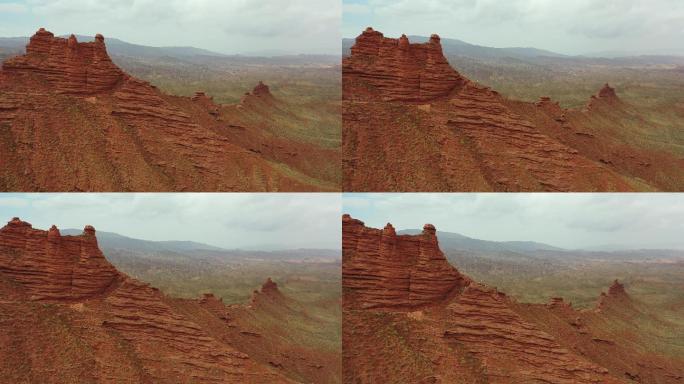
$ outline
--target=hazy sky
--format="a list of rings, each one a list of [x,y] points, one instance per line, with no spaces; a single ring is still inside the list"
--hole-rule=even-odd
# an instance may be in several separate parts
[[[343,198],[343,211],[373,227],[380,228],[390,221],[397,229],[421,228],[426,223],[434,224],[438,230],[458,233],[475,238],[498,241],[521,240],[537,241],[570,249],[599,247],[606,245],[622,248],[684,248],[684,194],[571,194],[567,193],[497,194],[470,194],[345,194]]]
[[[313,53],[340,54],[340,40],[341,4],[339,0],[98,0],[0,0],[0,36],[30,36],[41,26],[58,35],[69,34],[93,35],[100,32],[106,37],[114,37],[133,43],[156,46],[193,46],[225,53],[243,53],[281,51],[292,53]]]
[[[169,194],[132,194],[85,194],[77,193],[55,194],[0,194],[0,226],[16,216],[31,223],[35,229],[48,229],[53,223],[60,228],[75,228],[80,229],[89,224],[100,230],[146,240],[191,240],[227,248],[274,249],[317,248],[340,249],[340,220],[341,198],[339,194],[317,194],[313,193],[291,194],[286,193],[218,194],[187,193]]]
[[[497,47],[535,47],[568,54],[579,54],[603,51],[624,51],[648,53],[674,52],[684,55],[684,1],[677,0],[513,0],[344,0],[343,37],[356,37],[365,27],[370,26],[390,37],[396,37],[404,33],[408,35],[428,35],[436,33],[443,37],[457,38],[473,44]]]

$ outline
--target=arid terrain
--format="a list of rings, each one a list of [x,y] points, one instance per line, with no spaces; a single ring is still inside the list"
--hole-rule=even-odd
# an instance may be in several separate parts
[[[340,158],[339,65],[326,56],[298,56],[278,58],[246,58],[221,55],[190,48],[166,49],[133,45],[114,40],[120,54],[112,62],[101,34],[82,43],[76,36],[61,38],[41,28],[30,40],[24,52],[20,47],[23,39],[2,39],[4,60],[0,77],[0,190],[9,191],[339,191],[341,182]]]
[[[388,38],[368,27],[353,42],[344,40],[343,79],[343,190],[348,191],[681,191],[684,187],[683,137],[681,128],[684,117],[682,70],[684,59],[676,56],[667,57],[648,56],[610,59],[565,56],[545,51],[521,48],[499,49],[475,46],[452,39],[413,37]]]
[[[67,382],[100,383],[341,383],[340,352],[339,260],[331,251],[247,252],[240,254],[193,242],[153,242],[133,239],[103,232],[102,253],[94,227],[88,226],[79,234],[69,235],[52,226],[48,231],[35,229],[28,223],[15,218],[0,230],[0,373],[5,380],[17,383],[60,383]],[[130,276],[131,272],[156,278],[153,285]],[[262,276],[274,269],[280,270],[273,279]],[[183,278],[189,282],[176,285],[172,281]],[[110,257],[117,260],[116,266],[108,261]],[[155,286],[158,281],[165,287],[161,290]],[[215,274],[207,278],[209,268]],[[167,290],[181,293],[171,295]]]
[[[552,256],[544,264],[543,252],[559,253],[564,251],[539,243],[525,242],[495,243],[445,233],[445,243],[451,250],[442,252],[435,227],[427,223],[421,231],[410,230],[408,234],[398,234],[390,223],[383,229],[368,228],[360,221],[344,214],[343,219],[343,368],[345,383],[403,382],[422,383],[678,383],[684,379],[684,325],[682,321],[681,278],[681,254],[664,253],[645,257],[641,255],[614,257],[615,265],[632,262],[642,263],[669,260],[670,272],[661,271],[661,278],[656,280],[654,270],[644,272],[639,282],[637,265],[628,276],[613,267],[609,256],[577,257],[577,267],[588,261],[604,259],[605,269],[596,268],[592,276],[584,276],[586,270],[578,267],[573,271],[565,263],[565,289],[541,302],[525,302],[522,287],[514,296],[486,281],[498,275],[507,281],[530,279],[541,267],[526,274],[510,266],[551,264]],[[472,262],[468,268],[483,277],[471,277],[450,264],[445,252],[460,260],[470,259],[466,254],[456,255],[456,249],[463,253],[490,255],[487,261]],[[574,306],[568,296],[582,297],[582,292],[595,290],[596,277],[601,274],[606,285],[597,292],[591,305]],[[656,291],[673,290],[664,300],[655,300],[643,287]],[[550,284],[534,281],[527,292],[541,288],[546,294],[553,291]],[[585,278],[592,282],[589,287],[562,294],[571,286],[580,287]],[[531,252],[539,252],[535,261],[522,257]]]

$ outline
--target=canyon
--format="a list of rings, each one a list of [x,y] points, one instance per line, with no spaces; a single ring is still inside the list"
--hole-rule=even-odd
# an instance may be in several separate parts
[[[598,299],[593,308],[577,309],[561,297],[551,297],[547,303],[524,303],[491,286],[476,281],[452,266],[440,249],[435,227],[427,223],[418,234],[398,234],[390,223],[382,229],[366,227],[362,221],[345,214],[342,218],[343,246],[343,369],[345,383],[403,382],[422,383],[505,383],[515,382],[536,383],[679,383],[684,377],[682,356],[672,336],[681,333],[676,323],[649,310],[648,305],[634,299],[626,287],[616,280]]]
[[[221,298],[207,292],[198,298],[174,298],[147,284],[122,273],[107,260],[99,248],[95,228],[87,225],[80,235],[62,235],[54,225],[48,231],[36,229],[26,222],[14,217],[0,231],[0,373],[6,381],[32,383],[86,382],[95,383],[192,383],[308,383],[339,382],[339,354],[320,353],[306,337],[319,337],[312,333],[312,319],[304,305],[280,292],[278,285],[269,278],[247,303],[224,304]]]
[[[103,35],[96,35],[93,42],[79,42],[73,34],[67,38],[57,37],[42,27],[29,41],[25,54],[4,60],[0,77],[0,189],[7,191],[336,191],[341,180],[338,148],[307,139],[290,127],[312,125],[305,112],[273,96],[266,84],[259,83],[236,104],[220,104],[202,90],[189,97],[175,96],[162,92],[154,85],[125,73],[109,57]]]
[[[343,79],[343,190],[348,191],[599,191],[679,191],[684,187],[684,164],[675,144],[679,142],[677,136],[667,135],[667,140],[660,138],[667,133],[633,105],[622,100],[616,90],[606,84],[580,108],[564,108],[548,96],[541,96],[537,102],[518,101],[505,97],[495,90],[467,78],[452,68],[444,56],[439,35],[433,35],[424,43],[411,43],[404,34],[396,40],[368,27],[356,39],[342,65]]]

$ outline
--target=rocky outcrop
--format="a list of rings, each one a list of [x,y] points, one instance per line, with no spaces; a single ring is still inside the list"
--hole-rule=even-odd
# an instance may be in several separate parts
[[[623,284],[616,279],[608,289],[607,293],[605,292],[601,292],[596,307],[597,311],[601,311],[606,309],[615,304],[620,303],[625,303],[630,301],[629,296],[626,291]]]
[[[439,248],[434,226],[426,224],[421,235],[397,235],[389,222],[383,230],[366,227],[363,222],[344,215],[342,221],[343,245],[343,289],[345,293],[345,305],[363,308],[388,308],[407,311],[442,302],[467,285],[470,280],[462,275],[450,265]]]
[[[219,119],[220,113],[220,107],[214,102],[213,97],[207,95],[205,92],[197,91],[191,98],[191,100],[201,105],[207,110],[209,114],[213,116],[217,119]]]
[[[412,44],[404,34],[398,39],[386,38],[379,32],[367,27],[356,39],[356,43],[351,49],[351,55],[343,59],[344,98],[353,99],[366,95],[361,91],[366,83],[375,88],[380,98],[389,101],[406,101],[423,102],[447,96],[456,88],[468,82],[449,65],[443,54],[439,36],[434,34],[426,44]]]
[[[458,382],[485,382],[494,384],[523,383],[594,384],[620,383],[607,369],[590,361],[561,343],[556,336],[532,320],[524,319],[517,311],[523,306],[496,289],[473,281],[450,265],[440,250],[434,226],[427,224],[419,236],[397,236],[393,227],[389,223],[383,230],[368,228],[360,221],[345,214],[342,219],[343,241],[343,287],[344,337],[343,361],[347,383],[367,383],[381,381],[383,376],[396,371],[403,382],[437,383]],[[560,298],[554,298],[549,305],[537,305],[546,312],[577,317],[573,309]],[[399,380],[393,375],[391,381]]]
[[[252,108],[261,106],[265,104],[268,105],[272,105],[275,101],[275,99],[271,93],[269,87],[260,80],[259,83],[255,86],[251,92],[245,93],[241,100],[240,105],[242,107],[252,107]]]
[[[607,82],[597,93],[596,95],[592,95],[586,107],[587,110],[591,110],[596,107],[600,105],[614,105],[620,102],[620,100],[617,95],[614,88],[612,88]]]
[[[289,383],[293,381],[267,367],[261,366],[225,341],[215,338],[212,333],[173,306],[173,301],[162,294],[159,290],[119,272],[106,260],[97,245],[96,232],[92,226],[86,226],[81,236],[62,236],[55,226],[46,231],[33,229],[30,224],[15,218],[0,230],[0,282],[10,281],[18,287],[12,289],[20,294],[12,301],[2,301],[5,305],[10,304],[14,307],[32,304],[22,302],[22,298],[55,304],[52,308],[63,313],[59,319],[61,337],[71,329],[80,329],[89,336],[77,339],[77,344],[84,346],[94,372],[86,372],[94,383],[123,382],[120,371],[114,376],[103,376],[102,372],[113,373],[106,360],[109,355],[125,349],[127,368],[118,370],[140,375],[136,382],[173,383],[184,382],[221,383]],[[217,307],[224,305],[212,296],[205,296],[203,305]],[[68,371],[72,368],[64,361],[54,367],[56,371]],[[49,359],[54,359],[54,351],[35,351],[31,354],[46,353]],[[105,343],[113,340],[115,347],[110,351]]]
[[[99,297],[116,288],[123,278],[118,272],[104,257],[98,246],[94,227],[86,226],[81,236],[62,236],[54,225],[47,231],[33,229],[29,223],[13,218],[7,225],[0,229],[0,272],[23,285],[33,300],[58,301],[76,301]]]
[[[253,95],[259,97],[272,97],[272,95],[270,92],[270,88],[265,84],[261,81],[259,81],[259,82],[254,88],[252,92]]]
[[[444,333],[444,337],[463,346],[481,362],[491,384],[518,382],[543,382],[563,384],[596,383],[604,383],[611,382],[607,370],[581,358],[562,346],[549,334],[543,331],[532,323],[525,321],[510,308],[509,299],[503,294],[495,290],[479,284],[471,284],[454,300],[448,306]]]
[[[249,306],[254,309],[258,308],[264,304],[269,305],[274,303],[279,304],[285,304],[285,298],[282,294],[278,288],[277,284],[269,277],[262,285],[259,290],[254,290],[251,297]]]
[[[551,124],[565,134],[572,134],[566,111],[548,97],[543,97],[536,104],[525,103],[523,114],[513,108],[523,109],[519,104],[506,99],[496,91],[468,80],[450,67],[435,35],[427,44],[410,44],[407,38],[389,39],[369,28],[358,37],[343,65],[343,154],[344,190],[365,192],[396,191],[551,191],[633,190],[632,185],[601,162],[585,158],[577,150],[545,131],[540,124]],[[577,132],[584,139],[592,136],[585,132]]]
[[[42,28],[31,37],[25,55],[12,58],[4,62],[2,67],[4,71],[11,75],[29,76],[36,75],[49,82],[55,91],[62,93],[80,95],[90,95],[111,90],[127,76],[111,61],[107,53],[103,35],[97,34],[94,41],[80,43],[73,34],[68,39],[56,37],[50,32]]]
[[[146,367],[149,375],[153,382],[169,382],[169,378],[176,378],[181,381],[190,380],[201,382],[250,382],[257,383],[261,380],[279,382],[290,382],[277,375],[255,367],[249,356],[217,341],[197,324],[176,312],[166,303],[158,290],[133,279],[127,279],[119,288],[106,298],[105,302],[111,309],[102,326],[116,331],[132,345]]]
[[[337,149],[305,141],[284,133],[280,126],[298,125],[311,119],[277,108],[278,103],[265,84],[259,83],[247,97],[251,108],[244,108],[240,105],[218,105],[202,91],[189,98],[167,95],[148,82],[130,76],[113,64],[107,53],[103,36],[97,35],[93,42],[79,43],[74,36],[64,40],[41,28],[31,39],[25,55],[8,59],[0,72],[0,155],[0,189],[7,191],[290,191],[335,190],[340,174],[331,171]]]
[[[608,291],[608,295],[611,296],[626,296],[627,294],[625,290],[623,283],[622,285],[616,278],[613,283],[609,288]]]

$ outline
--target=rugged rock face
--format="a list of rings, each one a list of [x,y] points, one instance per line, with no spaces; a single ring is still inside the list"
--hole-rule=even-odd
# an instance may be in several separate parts
[[[430,224],[425,224],[422,235],[396,235],[394,228],[389,224],[382,230],[365,227],[363,222],[346,215],[343,218],[343,248],[344,252],[343,271],[343,288],[345,292],[345,304],[353,307],[368,308],[390,308],[394,310],[412,310],[444,301],[468,284],[469,280],[463,276],[449,264],[438,246],[435,227]]]
[[[59,231],[54,225],[47,231],[33,229],[29,223],[13,218],[7,225],[0,229],[0,272],[23,285],[33,300],[64,301],[74,301],[100,297],[118,286],[123,278],[117,271],[104,257],[98,247],[94,227],[86,226],[81,236],[61,236]]]
[[[600,106],[596,113],[562,108],[548,96],[534,103],[509,100],[496,91],[466,79],[449,66],[441,51],[437,36],[425,44],[411,44],[407,38],[389,39],[371,28],[360,34],[343,63],[343,190],[357,192],[418,191],[588,191],[679,190],[684,183],[679,157],[640,146],[623,138],[619,123],[628,126],[634,122],[635,114],[623,109],[613,89],[607,85],[593,97],[588,109],[593,110]]]
[[[240,103],[240,107],[245,108],[254,108],[258,109],[265,105],[271,105],[275,103],[275,99],[271,93],[269,87],[261,81],[253,88],[252,92],[247,92],[242,98]]]
[[[616,278],[613,283],[609,288],[608,293],[608,295],[614,296],[618,296],[627,295],[623,284],[621,284]]]
[[[377,89],[378,96],[385,100],[396,100],[421,102],[447,96],[457,87],[468,82],[449,65],[443,54],[439,36],[433,34],[428,43],[422,44],[411,44],[404,34],[398,39],[385,38],[381,32],[368,28],[356,38],[356,43],[351,49],[351,55],[343,60],[344,93],[346,98],[355,98],[364,96],[362,92],[357,93],[358,82],[367,82]]]
[[[444,336],[448,340],[452,340],[464,346],[482,361],[491,383],[530,382],[573,383],[592,383],[611,382],[606,369],[591,363],[563,347],[549,334],[522,318],[512,309],[508,298],[503,294],[493,289],[477,284],[471,284],[452,302],[448,305]]]
[[[270,92],[270,90],[268,86],[261,81],[259,81],[259,82],[254,88],[252,92],[252,94],[258,97],[265,97],[272,96]]]
[[[591,96],[586,108],[587,110],[591,110],[595,108],[600,105],[613,105],[621,102],[617,95],[614,88],[611,87],[606,83],[596,94]]]
[[[397,236],[390,223],[383,230],[364,227],[364,223],[345,214],[342,219],[343,233],[343,367],[346,383],[400,382],[432,383],[481,382],[497,384],[537,382],[568,384],[624,383],[620,369],[606,369],[603,362],[613,368],[612,362],[600,353],[587,353],[577,345],[577,334],[590,345],[604,342],[603,332],[591,325],[593,321],[560,298],[553,298],[549,304],[520,304],[495,289],[473,281],[451,266],[440,251],[433,226],[426,225],[422,234],[415,236]],[[608,295],[624,295],[624,289],[615,282]],[[625,344],[621,352],[633,347]]]
[[[597,96],[598,98],[613,99],[617,99],[617,96],[614,88],[610,87],[609,84],[606,83],[598,93]]]
[[[67,39],[54,37],[52,33],[41,29],[32,37],[25,54],[5,61],[0,75],[0,190],[11,191],[289,191],[339,190],[339,166],[334,167],[339,149],[319,146],[292,136],[278,125],[304,124],[309,122],[272,96],[267,86],[260,82],[249,96],[250,102],[244,105],[217,105],[207,94],[199,93],[190,98],[166,95],[148,82],[127,75],[109,59],[102,35],[97,35],[93,42],[78,43],[73,35]]]
[[[107,53],[103,35],[97,34],[94,42],[79,43],[73,34],[67,39],[56,37],[50,32],[42,28],[31,38],[26,48],[26,55],[12,58],[3,63],[2,70],[14,75],[28,76],[36,74],[47,80],[57,92],[70,94],[89,95],[111,90],[127,76],[117,66],[113,64]]]
[[[16,339],[13,345],[21,350],[16,353],[30,353],[36,360],[25,357],[18,367],[0,363],[0,375],[14,383],[25,377],[20,368],[30,365],[35,381],[48,382],[57,377],[84,377],[94,383],[128,382],[155,383],[199,382],[206,383],[289,383],[294,382],[280,373],[257,362],[230,344],[229,340],[215,337],[214,330],[205,328],[190,315],[194,312],[204,312],[199,305],[224,306],[213,296],[205,296],[203,302],[189,308],[187,312],[178,310],[173,299],[166,297],[157,289],[118,272],[104,257],[98,248],[95,229],[88,225],[81,236],[62,236],[54,225],[49,231],[34,230],[30,224],[15,218],[0,230],[0,287],[3,299],[0,303],[3,329],[8,326],[10,333],[24,332],[20,313],[30,312],[34,302],[53,305],[47,309],[60,325],[57,331],[40,319],[30,325],[47,332],[40,337],[64,338],[65,346],[32,349],[33,339]],[[84,347],[78,358],[87,362],[70,363],[58,359],[73,355],[74,344]],[[42,360],[57,361],[52,369],[43,372]],[[4,340],[0,345],[0,355],[5,356]],[[113,357],[117,364],[109,363]]]
[[[298,382],[309,383],[341,383],[340,344],[329,337],[313,334],[310,329],[320,326],[328,317],[322,318],[301,308],[297,301],[281,293],[276,283],[268,277],[259,290],[255,290],[248,305],[238,304],[225,305],[219,298],[207,293],[197,301],[204,311],[193,311],[193,317],[210,329],[217,338],[228,340],[237,345],[253,359],[280,372],[286,373]],[[187,306],[189,301],[180,299],[175,304]]]

